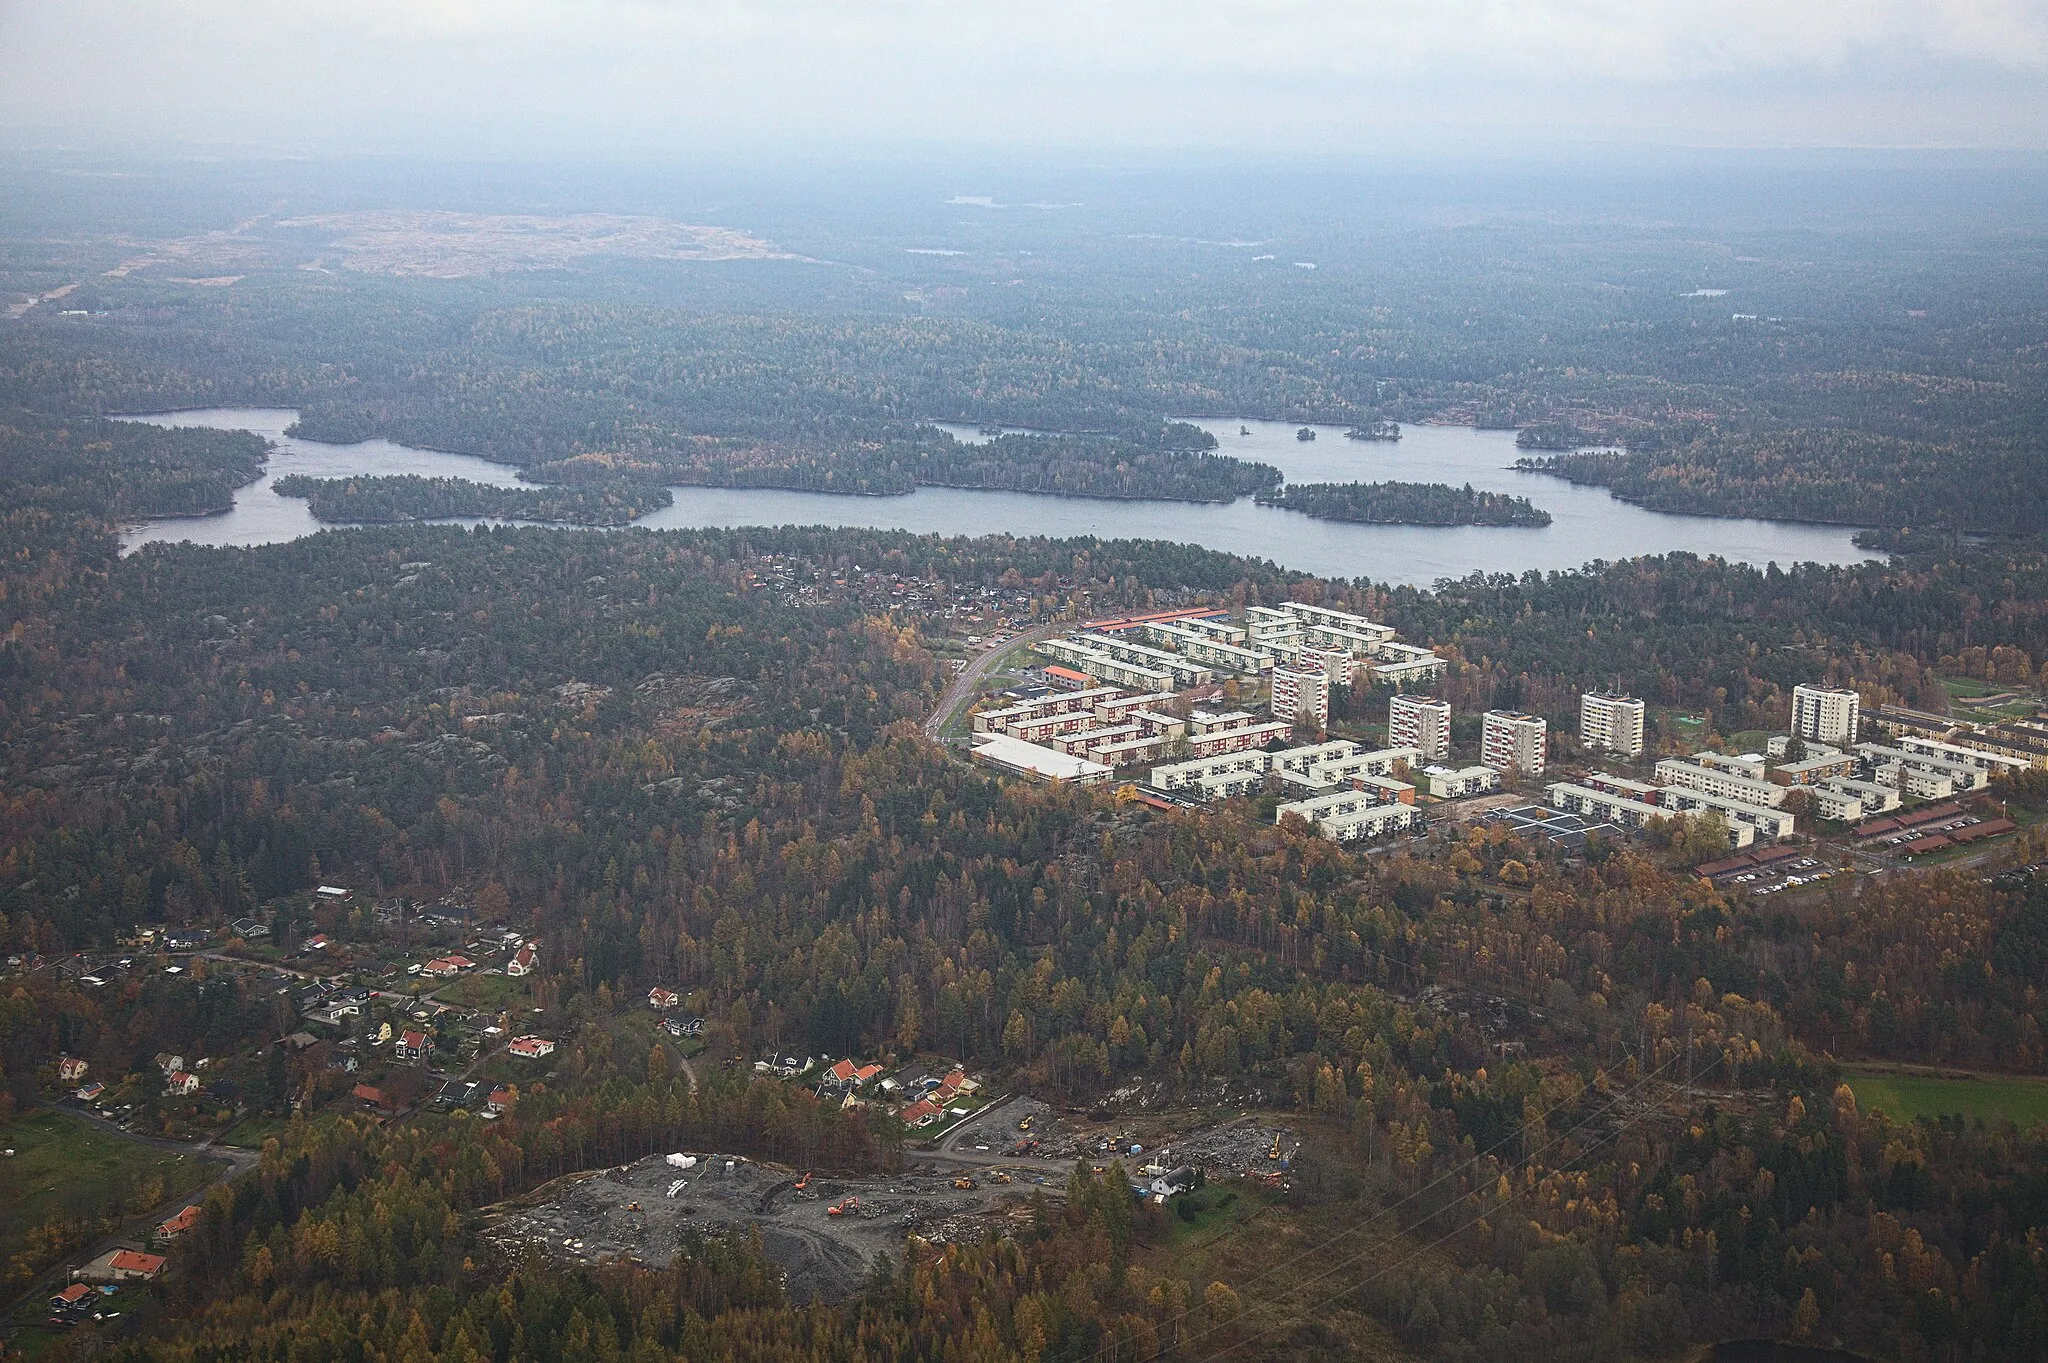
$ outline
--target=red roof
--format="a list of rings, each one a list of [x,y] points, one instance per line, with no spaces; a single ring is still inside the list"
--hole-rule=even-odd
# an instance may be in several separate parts
[[[188,1230],[198,1222],[202,1211],[198,1203],[183,1209],[174,1216],[159,1225],[158,1229],[161,1234],[174,1236]]]
[[[942,1109],[926,1099],[920,1099],[905,1107],[900,1114],[901,1119],[907,1124],[915,1125],[921,1121],[928,1120],[939,1115]]]
[[[352,1091],[352,1096],[361,1101],[382,1106],[385,1101],[385,1096],[379,1088],[366,1084],[357,1084]]]
[[[69,1286],[57,1294],[55,1299],[68,1303],[75,1303],[82,1300],[91,1295],[93,1289],[84,1283],[76,1283]]]
[[[844,1082],[850,1082],[855,1080],[858,1071],[851,1060],[843,1059],[833,1065],[829,1073],[831,1078]]]
[[[506,1087],[500,1087],[493,1090],[489,1096],[488,1103],[493,1106],[502,1107],[509,1106],[512,1101],[512,1094],[510,1089]]]
[[[412,1049],[420,1049],[424,1047],[427,1041],[427,1037],[422,1031],[414,1030],[407,1030],[401,1034],[401,1044]]]
[[[154,1274],[163,1268],[165,1259],[161,1256],[123,1249],[115,1252],[109,1262],[109,1267],[116,1271],[146,1274]]]

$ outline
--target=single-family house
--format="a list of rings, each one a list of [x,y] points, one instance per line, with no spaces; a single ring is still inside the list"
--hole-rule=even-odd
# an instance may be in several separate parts
[[[425,1059],[429,1044],[427,1034],[417,1029],[408,1029],[400,1034],[394,1048],[394,1057],[401,1062],[417,1062]]]
[[[678,993],[660,986],[656,986],[650,989],[648,997],[649,1006],[657,1011],[666,1011],[679,1006],[682,1000]]]
[[[493,1114],[501,1114],[509,1110],[514,1100],[512,1090],[508,1087],[493,1088],[486,1101],[486,1111]]]
[[[166,1052],[155,1055],[154,1062],[158,1068],[167,1075],[184,1069],[186,1064],[183,1056],[173,1053]]]
[[[450,958],[433,958],[421,967],[422,973],[438,978],[450,978],[460,973],[462,967]]]
[[[67,1056],[60,1059],[58,1070],[59,1083],[73,1084],[82,1079],[89,1067],[89,1062],[80,1058]]]
[[[543,1058],[551,1054],[557,1048],[554,1041],[534,1036],[517,1037],[509,1046],[510,1053],[516,1057],[534,1059]]]
[[[196,1225],[201,1215],[201,1207],[197,1203],[184,1208],[172,1217],[157,1225],[156,1232],[159,1239],[172,1240],[184,1234]]]
[[[370,1085],[358,1083],[352,1090],[352,1096],[366,1106],[382,1112],[388,1113],[396,1110],[396,1103],[380,1089]]]
[[[1190,1191],[1196,1186],[1197,1176],[1194,1168],[1183,1166],[1153,1178],[1148,1189],[1156,1197],[1171,1197]]]
[[[76,1090],[75,1095],[80,1101],[93,1102],[106,1092],[106,1085],[98,1081],[93,1081]]]
[[[259,920],[249,917],[244,917],[234,921],[230,926],[234,935],[245,940],[252,940],[270,935],[270,928]]]
[[[330,939],[325,933],[319,933],[306,940],[304,945],[306,950],[326,950],[330,944]]]
[[[173,1073],[168,1077],[167,1092],[173,1096],[190,1096],[199,1090],[200,1082],[196,1074],[181,1070]]]
[[[519,947],[507,963],[506,972],[508,976],[516,978],[531,975],[537,964],[537,950],[534,944],[527,943]]]
[[[165,1257],[123,1248],[110,1251],[75,1270],[73,1276],[83,1282],[148,1281],[163,1272]]]
[[[929,1125],[941,1115],[943,1110],[940,1106],[927,1099],[921,1098],[902,1109],[898,1116],[908,1126],[919,1128]]]
[[[96,1294],[91,1287],[84,1283],[72,1283],[60,1292],[52,1296],[49,1301],[49,1309],[53,1315],[67,1320],[74,1319],[87,1311],[89,1303]]]

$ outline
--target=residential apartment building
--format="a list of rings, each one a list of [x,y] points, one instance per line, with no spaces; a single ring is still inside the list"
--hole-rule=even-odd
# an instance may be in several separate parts
[[[1640,756],[1645,746],[1645,704],[1638,698],[1612,693],[1584,693],[1581,698],[1578,736],[1586,747],[1630,758]]]
[[[1699,791],[1742,803],[1771,808],[1781,807],[1787,794],[1787,787],[1737,773],[1675,758],[1659,761],[1655,772],[1657,781],[1666,786]]]
[[[1838,745],[1854,743],[1859,738],[1860,698],[1853,689],[1827,688],[1801,684],[1793,687],[1792,730],[1803,740]]]
[[[1271,712],[1275,720],[1296,723],[1308,722],[1321,729],[1328,726],[1330,703],[1330,677],[1321,669],[1304,669],[1285,667],[1274,669],[1271,679]]]
[[[1486,712],[1483,722],[1481,752],[1481,763],[1503,772],[1514,770],[1526,778],[1541,777],[1547,762],[1547,723],[1543,718],[1519,712],[1495,710]]]
[[[1424,762],[1443,762],[1450,753],[1451,710],[1448,703],[1428,695],[1402,693],[1391,697],[1389,704],[1389,742],[1391,746],[1415,748]]]

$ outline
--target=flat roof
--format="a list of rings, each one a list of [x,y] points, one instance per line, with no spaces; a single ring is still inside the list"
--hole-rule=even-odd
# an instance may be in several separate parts
[[[1055,780],[1078,780],[1109,777],[1114,769],[1109,766],[1004,735],[980,735],[972,750],[975,757],[1017,770],[1028,772]]]

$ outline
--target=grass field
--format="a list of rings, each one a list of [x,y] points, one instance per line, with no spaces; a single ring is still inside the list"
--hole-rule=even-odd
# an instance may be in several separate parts
[[[2048,1122],[2048,1080],[2007,1076],[1953,1077],[1887,1072],[1851,1073],[1846,1077],[1862,1109],[1881,1109],[1890,1117],[1903,1120],[1950,1115],[1991,1120],[2005,1117],[2021,1127]]]
[[[137,1143],[76,1118],[43,1108],[22,1113],[0,1128],[0,1146],[15,1150],[13,1159],[0,1158],[0,1264],[22,1250],[28,1231],[53,1217],[76,1219],[104,1214],[111,1200],[116,1211],[121,1193],[161,1176],[163,1188],[156,1201],[193,1189],[206,1182],[212,1169],[203,1159]]]
[[[440,1001],[491,1012],[501,1011],[529,999],[530,994],[525,981],[500,974],[477,973],[457,979],[431,995]]]
[[[216,1139],[217,1143],[244,1148],[260,1150],[265,1140],[274,1137],[282,1137],[289,1128],[289,1120],[283,1117],[269,1116],[252,1116],[236,1124]]]

